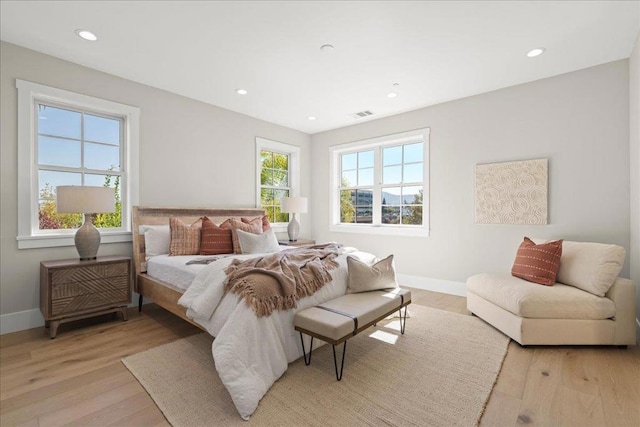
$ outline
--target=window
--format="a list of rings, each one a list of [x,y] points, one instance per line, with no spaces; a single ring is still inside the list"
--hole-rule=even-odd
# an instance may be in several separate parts
[[[25,248],[72,245],[74,232],[82,223],[82,214],[60,214],[56,212],[55,199],[56,186],[63,185],[107,186],[114,188],[116,193],[116,212],[111,214],[95,214],[94,223],[102,232],[102,242],[131,241],[129,216],[132,204],[137,202],[137,173],[132,171],[130,165],[137,162],[137,145],[139,109],[132,107],[28,82],[17,80],[18,96],[18,138],[19,198],[18,202],[19,220],[19,248]]]
[[[256,138],[257,190],[256,205],[265,210],[270,222],[275,225],[276,231],[284,231],[289,220],[289,214],[281,212],[280,204],[283,197],[297,196],[299,185],[299,147],[289,145],[261,138]]]
[[[332,231],[358,232],[380,234],[428,235],[428,159],[429,129],[423,129],[349,144],[331,147],[332,193],[331,199]]]

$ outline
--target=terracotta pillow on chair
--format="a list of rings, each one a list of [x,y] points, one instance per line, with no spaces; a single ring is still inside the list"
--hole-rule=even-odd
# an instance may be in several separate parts
[[[535,283],[550,286],[555,283],[557,274],[560,266],[560,262],[562,251],[562,240],[545,243],[537,245],[526,236],[518,249],[511,273],[513,276]]]
[[[200,247],[200,255],[207,255],[230,254],[234,253],[231,226],[229,220],[219,226],[205,216],[202,222],[201,240]]]

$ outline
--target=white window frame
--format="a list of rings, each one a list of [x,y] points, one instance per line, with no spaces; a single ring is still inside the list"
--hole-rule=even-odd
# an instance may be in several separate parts
[[[300,196],[300,147],[275,141],[260,137],[256,137],[256,207],[261,208],[261,151],[269,151],[289,155],[289,178],[290,196],[295,197]],[[288,222],[280,222],[278,223],[271,223],[272,229],[276,232],[287,232]],[[296,219],[300,222],[299,215]]]
[[[104,115],[121,117],[123,121],[122,173],[125,177],[125,184],[121,190],[122,214],[122,227],[114,230],[100,229],[102,243],[128,242],[132,240],[131,231],[131,217],[132,206],[138,203],[139,191],[138,162],[139,156],[139,108],[80,94],[27,81],[16,79],[16,86],[18,93],[18,248],[22,249],[67,246],[74,246],[75,229],[40,230],[38,217],[39,211],[38,200],[39,196],[37,155],[37,112],[36,105],[40,102],[74,110]]]
[[[425,128],[416,130],[378,137],[329,147],[331,180],[329,209],[330,219],[330,231],[336,232],[359,233],[381,235],[393,235],[423,237],[429,236],[429,202],[430,196],[429,169],[429,140],[430,128]],[[381,224],[381,209],[382,203],[381,199],[382,179],[382,158],[381,151],[383,147],[408,144],[423,141],[423,225],[393,224]],[[341,155],[374,149],[373,224],[358,223],[346,224],[340,222]]]

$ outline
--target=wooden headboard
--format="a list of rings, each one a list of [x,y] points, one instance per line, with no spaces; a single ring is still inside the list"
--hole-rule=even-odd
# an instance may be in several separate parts
[[[148,207],[134,206],[132,218],[133,250],[135,271],[135,275],[146,272],[146,256],[144,234],[140,232],[140,226],[145,225],[169,225],[169,217],[177,217],[189,225],[201,217],[206,216],[214,222],[219,224],[231,217],[238,217],[253,218],[265,215],[265,210],[256,208],[232,208],[228,209],[214,208],[178,208],[156,207]]]

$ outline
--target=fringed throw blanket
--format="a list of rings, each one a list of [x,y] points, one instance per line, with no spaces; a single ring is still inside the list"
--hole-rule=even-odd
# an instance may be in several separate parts
[[[225,285],[225,291],[234,293],[252,307],[258,316],[268,316],[275,310],[284,310],[295,308],[299,299],[312,294],[332,280],[329,271],[339,266],[336,261],[340,245],[334,244],[326,244],[309,247],[283,251],[242,261],[235,258],[225,270],[227,277]]]

